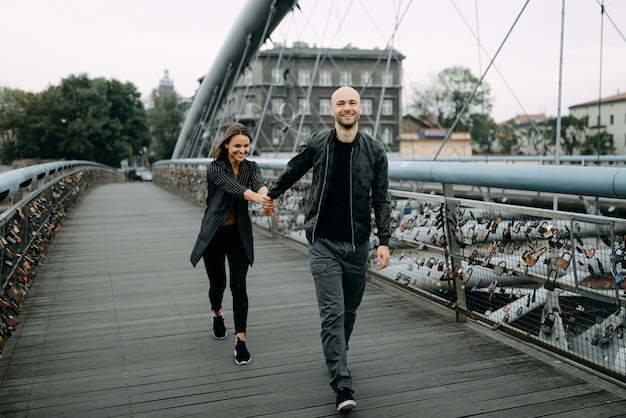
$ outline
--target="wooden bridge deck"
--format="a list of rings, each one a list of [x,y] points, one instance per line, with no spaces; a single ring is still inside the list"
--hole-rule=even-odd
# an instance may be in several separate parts
[[[149,183],[103,185],[85,195],[66,219],[49,250],[19,317],[21,321],[0,358],[0,417],[320,417],[337,415],[321,349],[317,309],[306,249],[302,245],[255,230],[256,262],[249,274],[249,316],[248,345],[252,355],[252,364],[237,367],[233,360],[233,338],[221,341],[212,338],[207,294],[208,284],[202,263],[194,270],[188,260],[204,209]],[[614,417],[626,415],[626,393],[622,387],[474,322],[457,323],[451,311],[376,279],[370,279],[348,353],[358,407],[349,413],[354,417]],[[225,316],[232,336],[231,297],[225,294]]]

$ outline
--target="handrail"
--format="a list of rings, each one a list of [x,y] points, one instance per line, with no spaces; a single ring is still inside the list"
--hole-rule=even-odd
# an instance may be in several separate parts
[[[389,160],[389,175],[390,179],[497,188],[612,198],[626,198],[626,168],[613,167],[546,165],[512,165],[432,161],[404,160]],[[157,161],[154,166],[171,164],[195,166],[208,164],[211,160],[207,158],[197,158],[195,159],[178,159]],[[288,159],[272,159],[252,158],[262,169],[281,170],[286,166]]]
[[[113,170],[113,168],[100,163],[80,160],[70,160],[68,161],[63,161],[44,163],[12,170],[6,172],[0,173],[0,202],[4,202],[24,188],[28,187],[33,183],[40,180],[44,180],[57,173],[72,168],[83,166],[106,168]]]

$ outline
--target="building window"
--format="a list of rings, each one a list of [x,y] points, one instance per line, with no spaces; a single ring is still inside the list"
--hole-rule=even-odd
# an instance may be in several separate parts
[[[342,71],[341,74],[341,85],[346,86],[351,86],[352,84],[352,75],[351,71]]]
[[[279,69],[275,68],[273,69],[272,70],[272,84],[275,85],[283,85],[283,72]]]
[[[308,70],[299,70],[298,75],[298,85],[301,86],[309,86],[310,84],[310,71]]]
[[[383,86],[386,87],[392,87],[393,85],[393,74],[390,72],[385,72],[383,75]]]
[[[364,99],[362,100],[363,110],[363,115],[372,115],[373,113],[373,103],[372,99]]]
[[[321,70],[319,78],[319,82],[321,86],[331,86],[332,84],[332,76],[330,71],[326,70]]]
[[[392,115],[393,113],[393,100],[391,99],[384,99],[383,102],[382,114],[386,116]]]
[[[310,136],[311,134],[311,127],[309,126],[302,126],[300,133],[301,140],[302,139],[304,139]]]
[[[372,83],[371,76],[371,72],[369,71],[362,71],[361,74],[361,85],[365,87],[370,86]]]
[[[307,98],[299,98],[298,101],[298,113],[300,114],[309,115],[311,114],[310,107],[310,103]]]
[[[392,141],[392,130],[390,127],[386,127],[383,129],[382,138],[382,142],[385,144],[390,144]]]
[[[244,113],[247,115],[252,115],[254,114],[255,102],[254,98],[247,98],[245,104],[245,108]]]
[[[279,127],[275,127],[273,128],[272,129],[272,144],[275,145],[279,145],[280,143],[282,133],[280,128]]]
[[[610,118],[610,122],[609,122],[612,126],[614,123],[614,115],[610,115],[609,120]]]
[[[324,115],[325,115],[329,114],[331,102],[330,99],[320,99],[319,106],[319,114]]]
[[[254,75],[253,73],[249,68],[245,73],[245,83],[248,87],[249,86],[253,85],[253,80]]]
[[[360,127],[360,130],[365,133],[371,136],[373,135],[373,130],[371,126],[362,126],[364,127]]]
[[[272,107],[272,113],[276,115],[280,115],[282,112],[284,105],[284,100],[279,98],[274,98],[276,99],[272,99],[271,103]]]

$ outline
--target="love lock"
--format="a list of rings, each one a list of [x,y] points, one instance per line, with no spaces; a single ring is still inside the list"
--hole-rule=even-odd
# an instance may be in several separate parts
[[[549,274],[546,282],[544,282],[544,288],[549,291],[553,291],[556,287],[556,283],[558,276],[558,271],[556,270],[551,270]],[[551,279],[553,275],[554,272],[554,276],[553,281],[549,280]]]
[[[623,274],[621,272],[617,272],[611,268],[611,270],[613,274],[613,278],[616,285],[620,285],[624,280]]]
[[[555,320],[556,318],[554,313],[550,312],[545,317],[543,322],[540,327],[544,335],[549,336],[552,334],[552,330],[555,324]]]
[[[543,221],[537,228],[537,233],[540,235],[542,235],[548,231],[547,225],[548,225],[547,221]]]
[[[589,259],[593,258],[595,254],[595,250],[593,247],[592,249],[585,251],[585,256]]]
[[[470,267],[463,275],[463,282],[468,282],[470,279],[472,275],[473,271],[474,270]]]
[[[533,267],[536,263],[539,257],[544,254],[547,250],[546,246],[541,248],[539,249],[534,251],[532,250],[528,250],[524,253],[523,253],[522,257],[526,266],[531,267]]]
[[[433,267],[436,260],[434,260],[436,259],[432,257],[426,262],[426,266],[429,268],[432,268]]]
[[[544,264],[548,265],[552,264],[553,259],[553,255],[551,251],[547,251],[547,252],[544,258]]]
[[[567,270],[571,262],[572,256],[573,255],[569,252],[565,252],[555,260],[555,265],[563,270]]]
[[[543,234],[543,237],[547,239],[551,238],[554,234],[558,232],[557,230],[552,227],[552,225],[548,225],[546,228],[546,230]]]
[[[501,276],[504,272],[506,267],[506,262],[503,260],[496,265],[494,266],[493,271],[497,276]]]

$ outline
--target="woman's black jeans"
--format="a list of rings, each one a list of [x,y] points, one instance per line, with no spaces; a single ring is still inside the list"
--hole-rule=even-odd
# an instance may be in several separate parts
[[[249,263],[242,244],[237,224],[220,227],[202,255],[209,280],[209,299],[212,311],[219,311],[222,307],[223,296],[226,288],[226,281],[225,260],[228,259],[230,282],[230,288],[233,299],[233,312],[235,332],[246,332],[248,307],[248,301],[246,285],[246,279]]]

